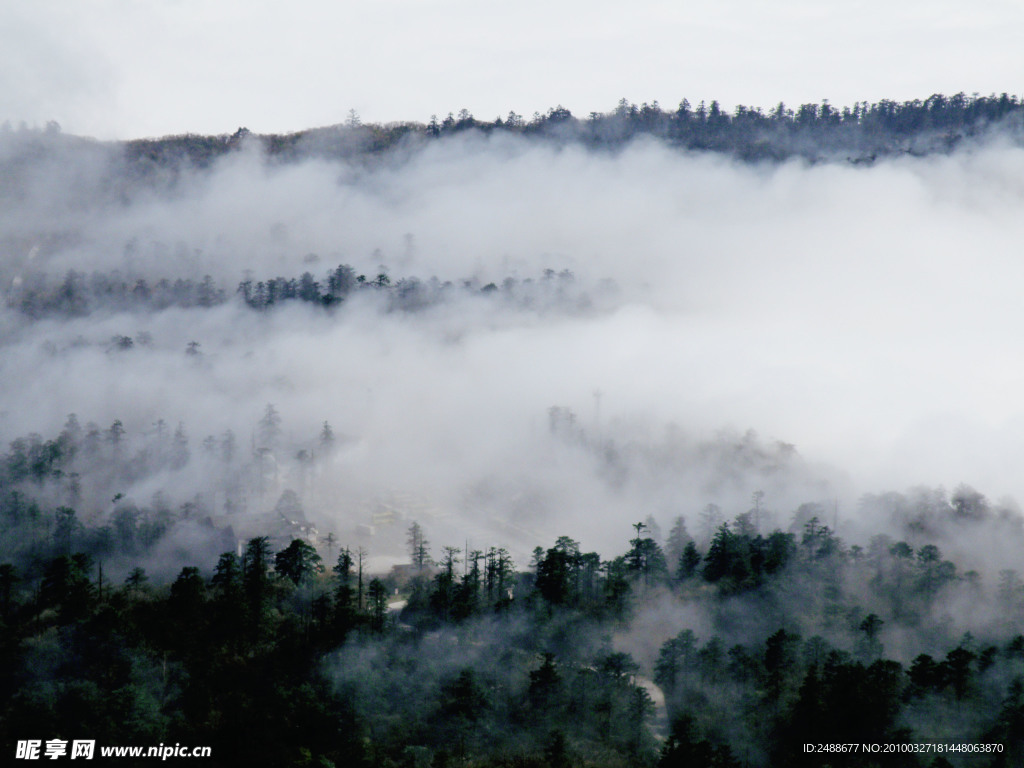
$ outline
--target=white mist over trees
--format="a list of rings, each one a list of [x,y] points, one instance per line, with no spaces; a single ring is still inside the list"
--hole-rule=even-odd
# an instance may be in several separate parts
[[[1009,457],[1018,456],[1015,352],[1020,190],[1021,149],[994,139],[947,154],[881,160],[868,167],[840,163],[744,165],[717,155],[680,153],[643,140],[611,154],[497,134],[489,138],[469,132],[367,166],[358,162],[267,163],[255,148],[226,156],[204,171],[181,169],[173,186],[158,192],[137,184],[110,198],[108,171],[89,148],[28,167],[7,200],[1,269],[8,296],[1,375],[4,437],[55,433],[68,412],[105,425],[119,418],[133,436],[160,420],[184,424],[194,444],[231,428],[248,451],[255,415],[274,402],[290,441],[310,440],[324,419],[361,448],[345,460],[373,490],[396,480],[437,493],[497,475],[547,475],[531,461],[550,406],[570,408],[591,440],[645,429],[653,441],[669,426],[699,442],[726,428],[792,444],[805,459],[826,462],[850,474],[855,489],[833,485],[826,496],[917,484],[954,485],[964,479],[994,495],[1022,495]],[[236,287],[280,277],[302,283],[304,274],[326,287],[333,280],[404,283],[384,304],[422,303],[429,312],[381,314],[379,295],[360,291],[330,316],[298,301],[256,318],[237,300]],[[545,281],[545,270],[572,274],[572,284]],[[548,480],[561,508],[561,478]],[[35,385],[23,387],[25,370],[35,371]],[[593,390],[602,390],[600,425]],[[718,498],[694,498],[694,509]],[[339,263],[353,268],[332,279]]]
[[[193,722],[220,745],[245,745],[249,715],[262,717],[276,710],[268,691],[287,690],[295,707],[265,725],[280,764],[304,764],[314,754],[353,764],[438,763],[475,754],[572,765],[573,756],[604,754],[607,764],[801,764],[796,750],[815,730],[842,739],[940,734],[1006,741],[1019,755],[1022,577],[1017,393],[1023,151],[1014,136],[995,129],[928,153],[893,151],[871,159],[694,152],[655,131],[597,146],[587,134],[659,116],[627,105],[583,126],[552,110],[534,131],[480,124],[466,113],[406,141],[368,145],[382,127],[351,125],[292,157],[241,131],[232,137],[185,137],[125,148],[21,131],[0,136],[0,158],[11,174],[0,188],[0,689],[17,694],[14,713],[62,728],[75,701],[112,716],[123,701],[136,737],[164,738],[175,717]],[[721,132],[765,117],[707,113]],[[852,702],[869,702],[836,725],[817,716]],[[804,115],[829,145],[831,111]],[[775,117],[784,138],[797,115]],[[331,136],[354,143],[330,155]],[[952,725],[964,701],[973,716]]]

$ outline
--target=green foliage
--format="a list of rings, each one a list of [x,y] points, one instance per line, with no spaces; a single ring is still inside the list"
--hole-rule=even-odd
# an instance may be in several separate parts
[[[387,589],[383,582],[377,578],[373,578],[370,583],[367,592],[369,607],[370,626],[374,631],[379,632],[384,630],[388,608],[387,599]]]
[[[322,572],[323,567],[321,558],[312,545],[300,539],[293,539],[287,548],[275,554],[275,571],[283,578],[291,580],[296,586]]]
[[[70,556],[66,555],[55,558],[47,566],[43,576],[40,594],[40,604],[44,607],[54,607],[58,609],[61,622],[67,623],[86,616],[91,608],[94,596],[94,589],[89,576],[92,564],[89,556],[80,553]]]
[[[696,547],[695,543],[691,540],[686,543],[679,557],[677,569],[677,577],[679,581],[684,581],[695,576],[703,559]]]
[[[713,745],[706,739],[698,738],[693,717],[683,714],[673,721],[670,735],[663,746],[657,768],[695,768],[700,765],[710,768],[738,768],[741,764],[735,760],[728,745]]]
[[[71,507],[47,507],[33,498],[31,473],[0,495],[0,517],[5,535],[26,538],[0,567],[0,736],[10,739],[39,728],[56,734],[84,728],[111,743],[169,743],[183,734],[247,763],[283,765],[673,765],[820,766],[799,750],[803,742],[925,740],[929,735],[1005,744],[1006,751],[979,765],[1016,766],[1024,752],[1024,629],[1019,622],[1020,578],[1008,570],[992,586],[965,576],[917,526],[901,542],[879,536],[863,547],[848,546],[819,521],[820,505],[801,505],[791,530],[761,533],[751,512],[715,526],[705,559],[678,524],[672,547],[680,578],[670,579],[661,550],[643,523],[620,555],[605,560],[566,535],[536,552],[532,570],[519,572],[504,548],[444,549],[439,566],[396,577],[364,573],[366,551],[340,547],[335,567],[325,575],[316,548],[298,538],[275,554],[267,537],[249,539],[241,557],[224,551],[210,572],[185,564],[172,580],[146,573],[147,531],[171,505],[159,498],[147,507],[118,497],[100,526],[83,524]],[[977,629],[977,641],[942,615],[967,600],[992,601],[999,618]],[[963,526],[982,524],[984,503],[963,491],[960,506],[941,513]],[[114,443],[99,436],[91,449],[70,425],[62,444],[110,458]],[[388,599],[397,586],[408,603],[400,615],[389,613]],[[899,757],[893,765],[928,766],[937,761]],[[906,668],[889,656],[896,647],[911,660]],[[28,465],[18,456],[4,465],[22,473]],[[838,756],[831,765],[871,765]]]

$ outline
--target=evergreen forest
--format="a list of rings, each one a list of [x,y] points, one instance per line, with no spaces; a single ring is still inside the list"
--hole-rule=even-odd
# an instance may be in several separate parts
[[[1019,305],[1024,103],[1019,96],[960,94],[918,100],[723,108],[718,101],[630,103],[582,116],[561,108],[482,121],[465,109],[421,122],[363,123],[353,110],[343,123],[283,135],[189,135],[102,141],[63,133],[58,125],[0,127],[0,747],[8,758],[26,740],[211,747],[201,765],[315,768],[1008,768],[1024,765],[1024,522],[1019,481]]]

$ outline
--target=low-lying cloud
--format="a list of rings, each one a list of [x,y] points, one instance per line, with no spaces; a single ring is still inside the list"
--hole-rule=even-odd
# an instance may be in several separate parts
[[[157,420],[186,426],[196,463],[202,439],[232,430],[247,451],[267,402],[277,407],[288,451],[314,441],[325,419],[345,441],[318,473],[308,500],[324,519],[354,526],[358,499],[410,493],[465,521],[487,513],[545,536],[581,529],[584,549],[619,546],[634,520],[696,514],[708,501],[728,503],[727,517],[746,509],[753,489],[762,488],[784,524],[799,501],[832,498],[848,518],[860,493],[968,482],[991,496],[1024,496],[1016,465],[1022,457],[1020,392],[1024,369],[1016,333],[1024,320],[1020,300],[1024,149],[994,140],[942,156],[890,159],[869,165],[788,163],[752,165],[641,141],[613,154],[534,143],[520,138],[470,136],[441,141],[371,164],[270,164],[251,148],[156,191],[132,186],[110,195],[109,167],[92,159],[80,167],[28,169],[23,194],[9,199],[0,226],[0,272],[10,302],[0,317],[0,440],[59,431],[68,412],[105,427],[118,418],[131,436],[150,432]],[[30,318],[18,308],[19,292],[36,275],[58,284],[67,271],[116,273],[125,282],[212,278],[227,300],[214,306],[103,310]],[[318,281],[342,262],[363,275],[453,282],[450,299],[413,311],[390,311],[379,290],[363,289],[333,309],[295,301],[256,312],[234,295],[238,282],[312,274]],[[722,444],[741,452],[745,441],[755,458],[732,473],[723,471]],[[544,300],[508,301],[500,287],[510,277]],[[552,406],[571,412],[570,427],[552,429]],[[572,290],[561,295],[549,287],[570,271]],[[118,336],[134,340],[129,350],[111,343]]]

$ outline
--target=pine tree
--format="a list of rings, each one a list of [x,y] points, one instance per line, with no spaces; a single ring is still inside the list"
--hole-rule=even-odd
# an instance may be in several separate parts
[[[407,538],[407,543],[409,550],[410,560],[413,566],[418,570],[422,570],[432,563],[429,554],[429,542],[425,539],[422,528],[417,522],[413,522],[408,529]]]

